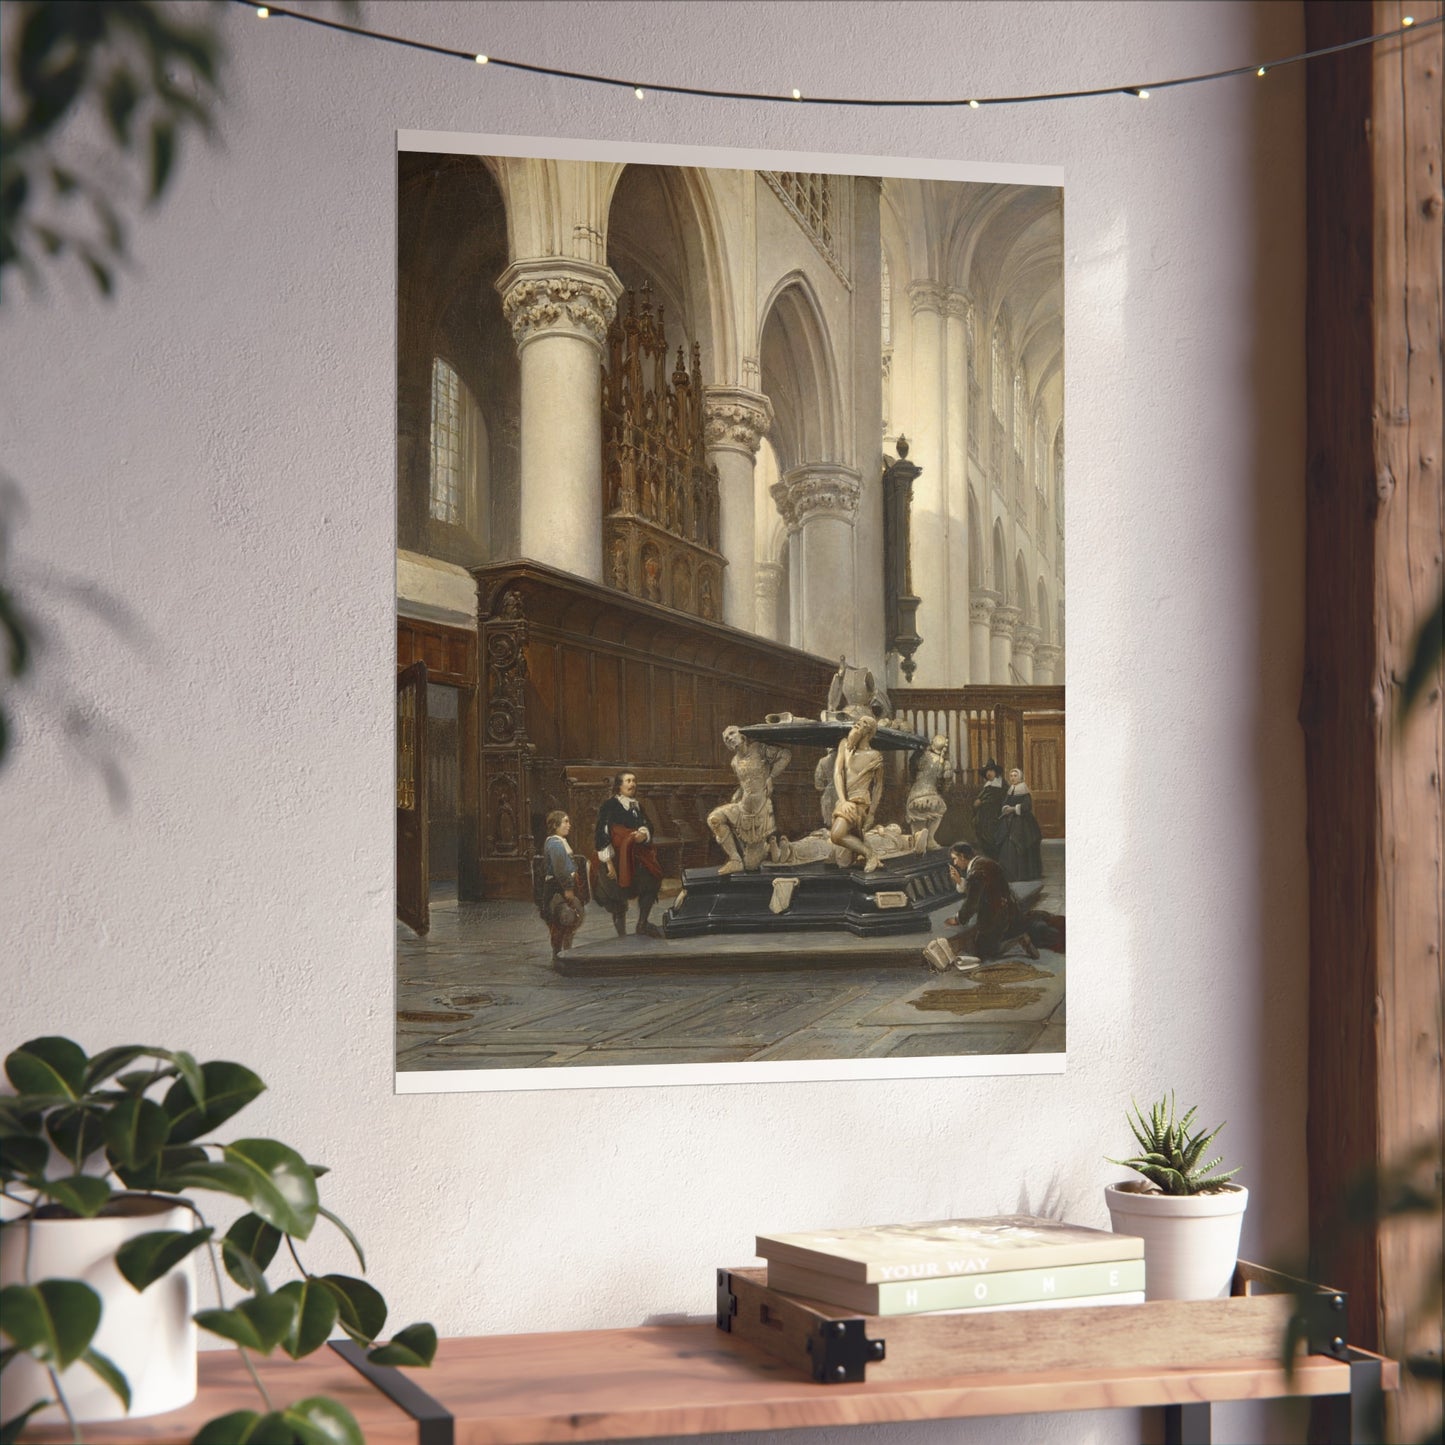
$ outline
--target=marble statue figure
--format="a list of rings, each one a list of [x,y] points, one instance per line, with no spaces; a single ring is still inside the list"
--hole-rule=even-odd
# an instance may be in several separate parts
[[[790,751],[746,739],[737,726],[726,727],[722,739],[731,752],[731,766],[739,784],[730,801],[712,810],[707,819],[708,826],[728,857],[718,871],[721,875],[758,870],[765,856],[776,852],[777,829],[772,798],[773,779],[790,763]]]

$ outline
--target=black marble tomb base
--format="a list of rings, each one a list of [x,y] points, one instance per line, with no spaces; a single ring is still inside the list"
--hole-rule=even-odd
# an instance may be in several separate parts
[[[872,873],[821,862],[796,866],[764,864],[761,870],[720,876],[717,867],[685,870],[681,899],[662,917],[662,929],[669,940],[725,933],[769,933],[806,930],[844,930],[862,938],[907,934],[929,935],[932,911],[960,901],[948,871],[948,851],[894,856]],[[789,907],[781,913],[771,912],[774,879],[797,878]]]

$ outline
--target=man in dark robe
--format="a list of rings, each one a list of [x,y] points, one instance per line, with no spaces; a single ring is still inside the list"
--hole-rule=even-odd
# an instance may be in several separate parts
[[[983,784],[974,801],[973,814],[975,838],[978,848],[989,857],[996,857],[1001,814],[1005,799],[1000,767],[991,757],[982,769]]]
[[[1036,909],[1022,910],[998,862],[978,853],[967,843],[958,843],[951,849],[950,874],[963,897],[957,915],[946,920],[946,925],[960,927],[963,931],[950,940],[955,952],[988,961],[1016,946],[1030,959],[1039,957],[1038,944],[1057,952],[1065,952],[1065,916]]]
[[[613,779],[614,794],[599,809],[595,834],[596,857],[593,863],[592,895],[612,916],[617,935],[625,936],[628,901],[634,898],[638,901],[637,935],[661,939],[661,931],[648,920],[659,893],[663,871],[653,843],[655,829],[637,798],[637,780],[633,771],[623,771]]]

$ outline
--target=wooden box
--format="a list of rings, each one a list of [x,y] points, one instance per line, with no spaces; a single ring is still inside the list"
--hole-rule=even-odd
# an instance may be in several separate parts
[[[1124,1358],[1137,1367],[1167,1367],[1185,1359],[1196,1365],[1241,1361],[1282,1362],[1287,1329],[1304,1353],[1348,1361],[1347,1300],[1342,1292],[1306,1283],[1242,1261],[1237,1266],[1230,1298],[1206,1301],[1159,1301],[1127,1305],[1031,1310],[871,1316],[771,1289],[762,1267],[718,1270],[718,1326],[824,1383],[900,1380],[1015,1370],[1028,1361],[1045,1361],[1050,1369],[1108,1368]]]

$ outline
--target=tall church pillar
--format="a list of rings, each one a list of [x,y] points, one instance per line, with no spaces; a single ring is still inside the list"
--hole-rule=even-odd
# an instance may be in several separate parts
[[[921,599],[916,626],[923,639],[917,653],[916,686],[946,686],[949,681],[949,620],[947,603],[949,528],[946,483],[946,413],[943,405],[946,289],[933,281],[916,281],[908,287],[912,316],[912,404],[907,426],[912,461],[922,469],[912,488],[911,535],[911,560],[914,591]]]
[[[975,685],[988,683],[991,679],[991,660],[990,633],[992,616],[1000,600],[997,593],[982,588],[974,589],[971,595],[969,611],[969,633],[970,651],[967,681]]]
[[[758,633],[771,640],[785,642],[790,639],[780,636],[778,621],[778,604],[783,578],[783,564],[778,562],[757,563],[755,579],[755,607]]]
[[[772,424],[772,405],[765,396],[742,388],[713,386],[705,388],[705,441],[709,458],[719,471],[720,549],[729,562],[724,575],[723,621],[747,632],[758,631],[755,565],[755,461],[762,438]]]
[[[1062,682],[1060,664],[1062,656],[1062,649],[1056,645],[1040,642],[1035,649],[1034,674],[1034,682],[1042,684],[1058,684]]]
[[[948,682],[955,686],[972,679],[971,666],[972,632],[961,624],[968,569],[968,415],[969,391],[967,363],[967,339],[970,302],[965,292],[950,290],[945,297],[945,344],[946,470],[944,498],[949,515],[945,579],[948,626]]]
[[[1012,665],[1018,682],[1022,684],[1031,684],[1039,680],[1035,670],[1035,657],[1040,635],[1038,629],[1021,622],[1015,627],[1012,654]]]
[[[602,581],[601,352],[622,286],[611,269],[584,261],[549,258],[513,262],[496,282],[519,353],[521,405],[519,551],[524,556],[594,581]],[[558,517],[572,518],[571,525],[558,526]]]
[[[793,583],[794,645],[827,658],[858,657],[857,592],[854,560],[854,524],[863,488],[857,471],[833,463],[816,463],[792,469],[771,490],[789,529],[794,563]]]
[[[994,609],[990,624],[991,641],[990,660],[990,682],[995,685],[1011,685],[1015,681],[1012,670],[1012,658],[1014,630],[1021,616],[1020,608],[1000,603]]]

